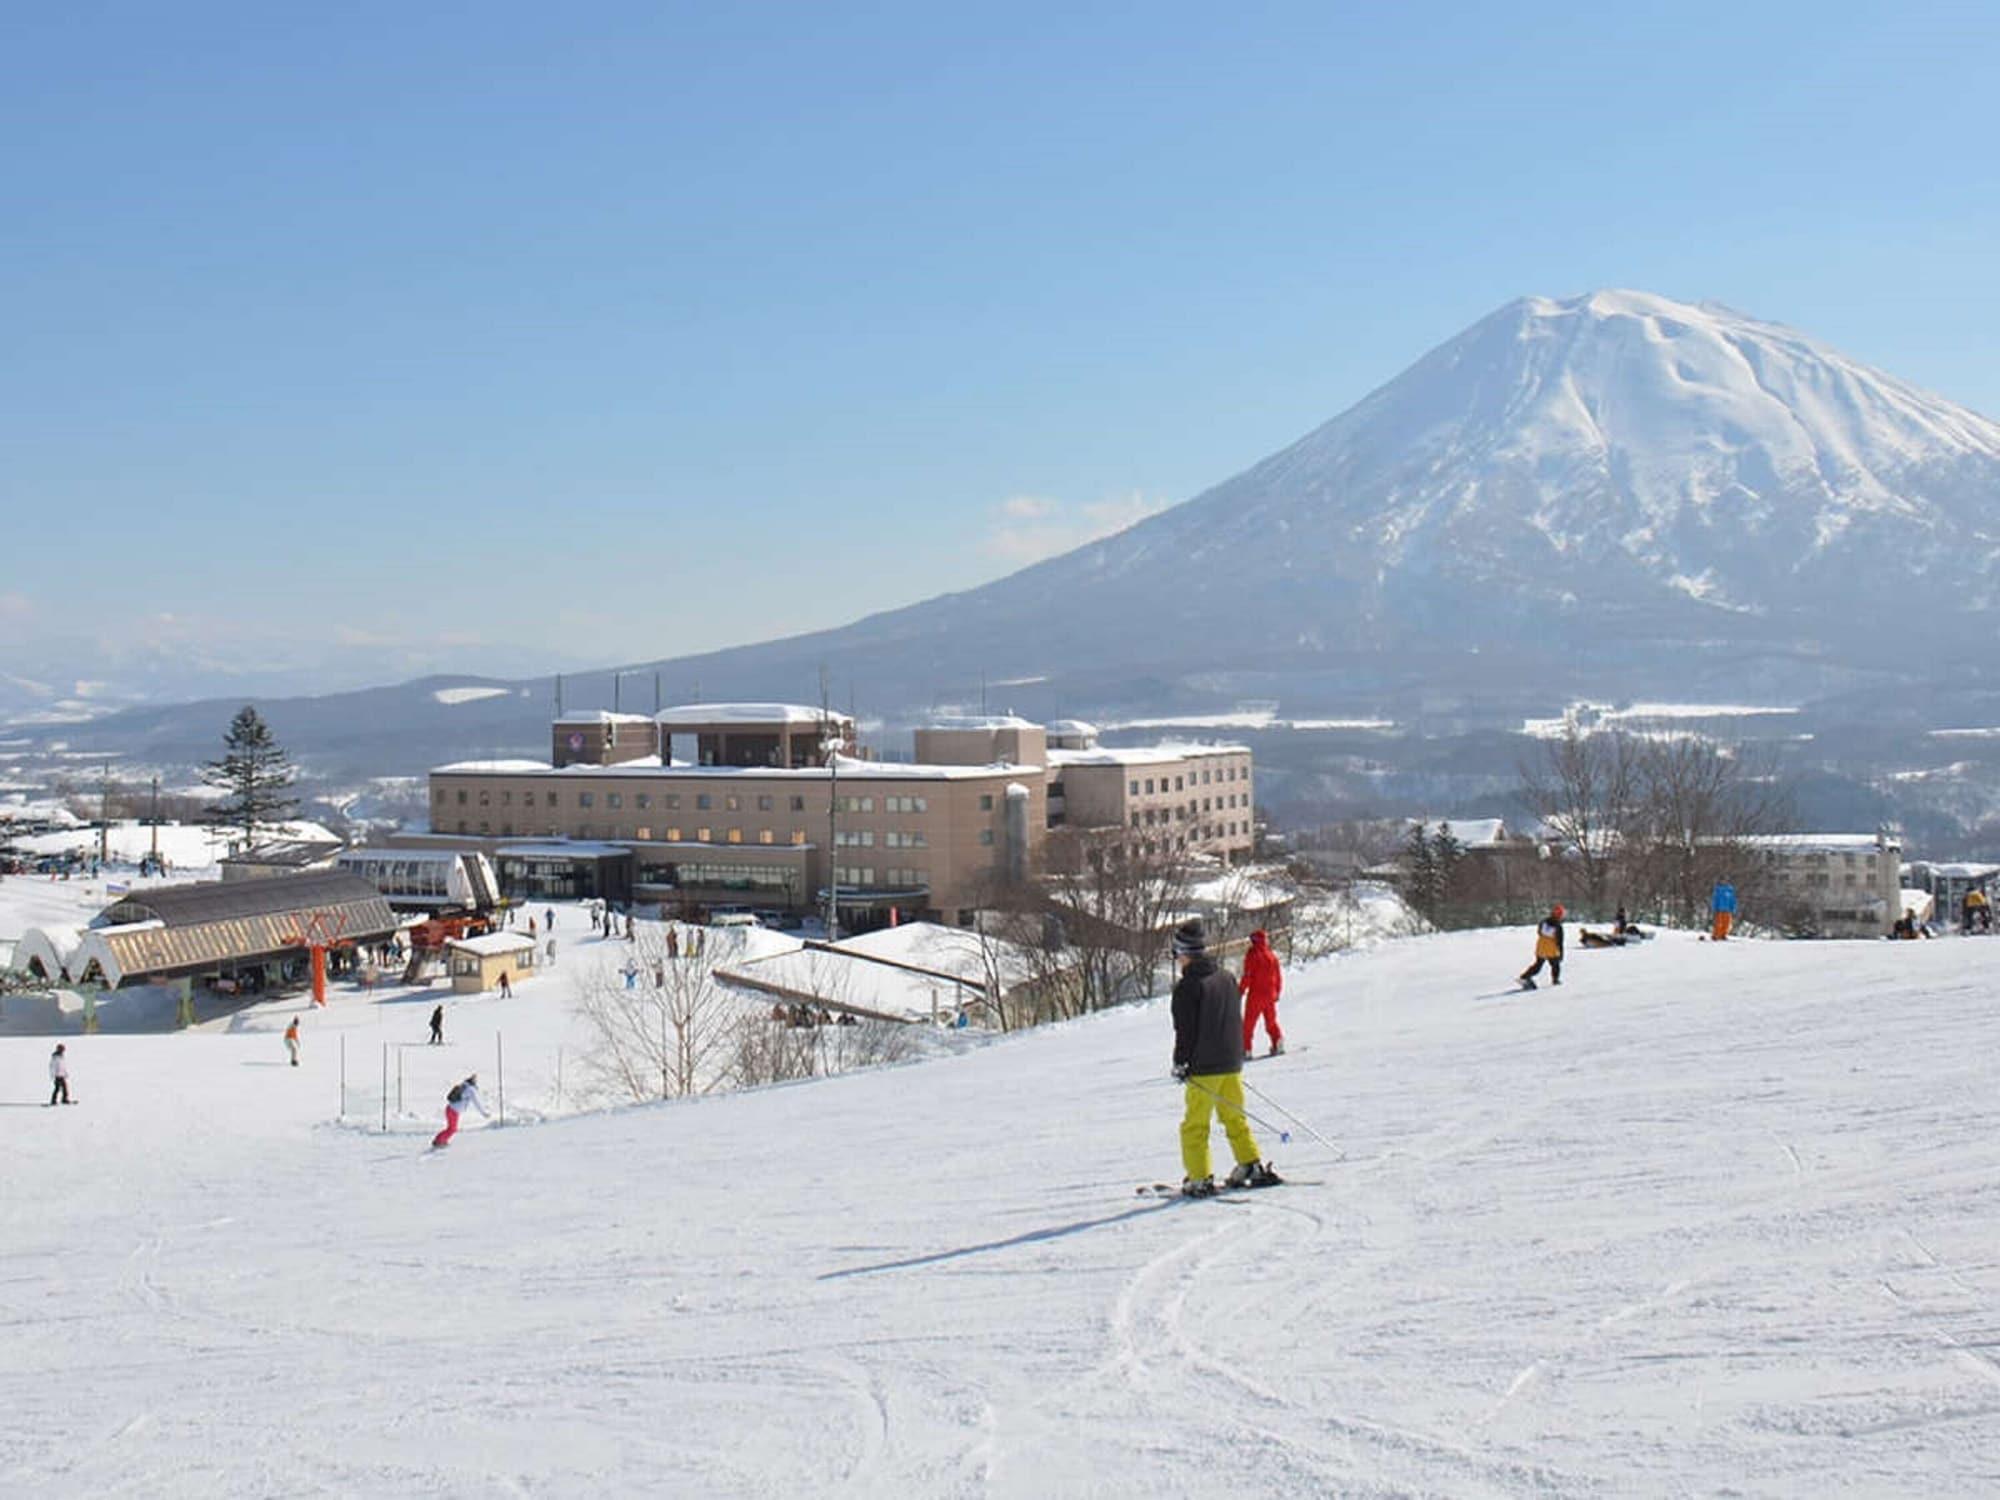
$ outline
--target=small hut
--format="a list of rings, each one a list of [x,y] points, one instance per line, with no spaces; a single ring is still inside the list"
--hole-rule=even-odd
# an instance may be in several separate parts
[[[497,987],[503,975],[509,976],[510,984],[533,971],[536,946],[535,940],[521,933],[497,932],[474,937],[450,939],[445,944],[454,994],[482,993]]]

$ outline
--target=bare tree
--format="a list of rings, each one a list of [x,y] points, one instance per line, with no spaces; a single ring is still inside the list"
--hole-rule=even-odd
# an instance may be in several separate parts
[[[583,1057],[585,1069],[604,1094],[634,1100],[686,1096],[711,1090],[725,1077],[732,1018],[741,1007],[716,980],[707,957],[668,956],[662,929],[649,926],[625,950],[624,964],[602,963],[582,981],[575,1007],[590,1029],[592,1044]]]
[[[1755,755],[1690,736],[1643,741],[1637,774],[1638,802],[1626,824],[1624,842],[1631,884],[1638,899],[1665,921],[1698,926],[1706,913],[1710,888],[1719,878],[1731,878],[1743,894],[1753,895],[1763,886],[1765,862],[1750,840],[1775,835],[1790,821],[1789,803],[1765,753]]]
[[[1191,873],[1186,850],[1170,843],[1107,840],[1073,834],[1066,837],[1052,836],[1046,849],[1043,891],[1035,906],[1053,923],[1040,947],[1070,973],[1068,979],[1047,989],[1045,1000],[1056,1016],[1092,1011],[1151,993],[1166,949],[1166,932],[1187,908]]]
[[[1572,861],[1582,877],[1585,909],[1597,914],[1605,909],[1626,823],[1638,802],[1642,771],[1642,745],[1622,732],[1592,733],[1570,718],[1560,739],[1542,741],[1539,752],[1522,761],[1520,798],[1540,820],[1562,857]]]

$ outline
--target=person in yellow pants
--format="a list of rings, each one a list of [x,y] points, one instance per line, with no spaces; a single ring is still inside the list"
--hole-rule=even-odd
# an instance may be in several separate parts
[[[1175,1029],[1174,1076],[1184,1082],[1185,1110],[1179,1134],[1185,1175],[1181,1190],[1188,1197],[1205,1197],[1217,1192],[1211,1169],[1210,1144],[1212,1118],[1219,1114],[1236,1163],[1227,1180],[1230,1187],[1264,1187],[1282,1181],[1262,1156],[1244,1113],[1242,1020],[1237,980],[1207,955],[1205,928],[1197,918],[1176,928],[1172,950],[1181,970],[1171,1001]]]

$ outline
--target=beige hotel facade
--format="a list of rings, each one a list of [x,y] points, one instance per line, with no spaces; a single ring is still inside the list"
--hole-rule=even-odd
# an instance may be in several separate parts
[[[913,762],[880,761],[859,753],[850,717],[798,705],[738,703],[679,706],[651,715],[593,712],[555,720],[549,761],[467,761],[439,767],[429,776],[430,833],[395,835],[391,846],[478,849],[495,859],[504,889],[525,900],[596,895],[693,911],[732,906],[794,913],[823,909],[829,879],[837,885],[842,927],[874,925],[891,917],[966,923],[999,883],[1035,874],[1052,831],[1083,830],[1151,852],[1183,848],[1235,860],[1253,845],[1252,755],[1240,744],[1099,748],[1091,726],[1070,722],[1044,726],[1011,716],[943,720],[916,730]]]

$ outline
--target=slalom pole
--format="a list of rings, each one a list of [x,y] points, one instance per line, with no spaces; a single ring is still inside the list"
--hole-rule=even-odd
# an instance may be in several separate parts
[[[1245,1117],[1267,1130],[1277,1134],[1281,1143],[1290,1143],[1290,1131],[1254,1113],[1246,1105],[1241,1110]],[[1213,1090],[1190,1077],[1183,1081],[1194,1086],[1222,1105],[1229,1103]]]
[[[1308,1123],[1246,1080],[1242,1086],[1273,1109],[1298,1126],[1314,1139],[1336,1153],[1337,1157],[1344,1160],[1346,1156],[1345,1149],[1324,1136]]]

